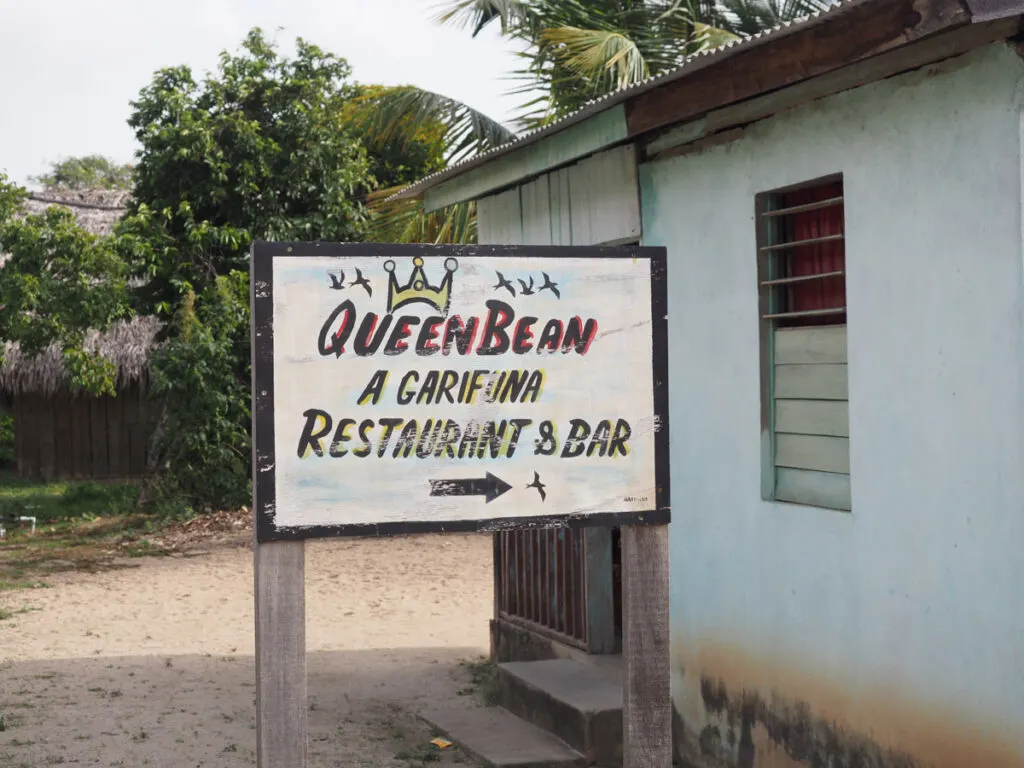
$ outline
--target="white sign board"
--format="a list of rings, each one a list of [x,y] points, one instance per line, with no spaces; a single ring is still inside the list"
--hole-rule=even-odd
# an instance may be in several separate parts
[[[659,248],[424,246],[259,243],[253,249],[254,474],[258,540],[452,530],[489,530],[571,524],[668,523],[668,467],[665,251]]]

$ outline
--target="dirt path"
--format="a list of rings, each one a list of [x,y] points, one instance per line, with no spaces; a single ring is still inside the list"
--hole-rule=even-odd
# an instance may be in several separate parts
[[[0,607],[15,614],[0,624],[0,765],[12,768],[65,764],[109,766],[251,766],[255,764],[253,637],[251,550],[244,543],[168,557],[124,560],[124,568],[91,574],[69,573],[46,579],[50,588],[0,592]],[[307,633],[310,704],[310,767],[416,765],[426,762],[460,760],[457,752],[431,753],[430,735],[411,714],[418,702],[469,694],[472,668],[465,663],[485,654],[491,602],[491,542],[487,536],[430,536],[379,540],[314,542],[307,546]]]

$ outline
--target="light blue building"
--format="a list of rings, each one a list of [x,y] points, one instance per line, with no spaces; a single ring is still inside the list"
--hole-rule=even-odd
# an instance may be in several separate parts
[[[935,766],[941,768],[1024,766],[1024,111],[1020,0],[852,0],[816,17],[696,57],[679,69],[597,101],[569,118],[418,183],[405,194],[423,196],[428,210],[476,199],[481,243],[657,245],[668,248],[673,523],[669,526],[672,672],[676,758],[692,766]],[[575,726],[559,714],[559,679],[591,680],[597,691],[615,685],[620,593],[614,531],[500,533],[496,539],[496,603],[493,633],[505,707],[533,718],[593,759],[615,762],[600,715],[616,706],[613,694]],[[536,714],[541,700],[556,714]]]

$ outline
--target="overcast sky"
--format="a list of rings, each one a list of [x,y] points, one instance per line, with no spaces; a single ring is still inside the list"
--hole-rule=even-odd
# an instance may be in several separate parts
[[[458,98],[504,121],[523,97],[505,95],[514,85],[506,76],[516,65],[514,54],[493,30],[473,40],[467,31],[434,23],[439,0],[69,0],[0,0],[0,169],[21,184],[46,169],[48,162],[70,156],[100,153],[122,162],[130,161],[136,144],[127,123],[130,102],[160,67],[187,64],[198,74],[216,67],[218,53],[224,49],[236,50],[248,29],[259,25],[288,49],[298,36],[348,60],[358,82],[390,84],[413,84]]]

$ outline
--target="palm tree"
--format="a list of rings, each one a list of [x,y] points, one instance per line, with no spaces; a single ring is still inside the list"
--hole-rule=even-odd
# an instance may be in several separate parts
[[[440,133],[445,161],[449,164],[461,161],[489,148],[508,142],[517,135],[497,121],[459,101],[411,86],[372,90],[353,101],[348,121],[370,147],[379,151],[389,146],[404,146],[421,139],[424,134]],[[467,203],[431,213],[425,213],[421,200],[389,200],[407,184],[398,184],[374,190],[366,199],[372,214],[368,235],[376,242],[439,243],[467,243],[476,241],[475,203]]]
[[[468,29],[475,36],[490,25],[499,24],[502,35],[519,43],[524,65],[513,74],[521,83],[514,93],[531,94],[512,123],[515,131],[538,128],[573,112],[592,99],[678,67],[694,53],[828,7],[832,0],[447,0],[436,20]],[[447,162],[454,163],[513,139],[517,133],[467,105],[439,94],[410,87],[395,89],[366,103],[359,126],[370,138],[392,141],[397,137],[409,137],[428,124],[443,124]],[[374,236],[384,239],[424,238],[432,242],[471,242],[475,237],[475,212],[471,203],[426,215],[418,201],[386,202],[395,189],[379,191],[370,206],[376,215]]]

